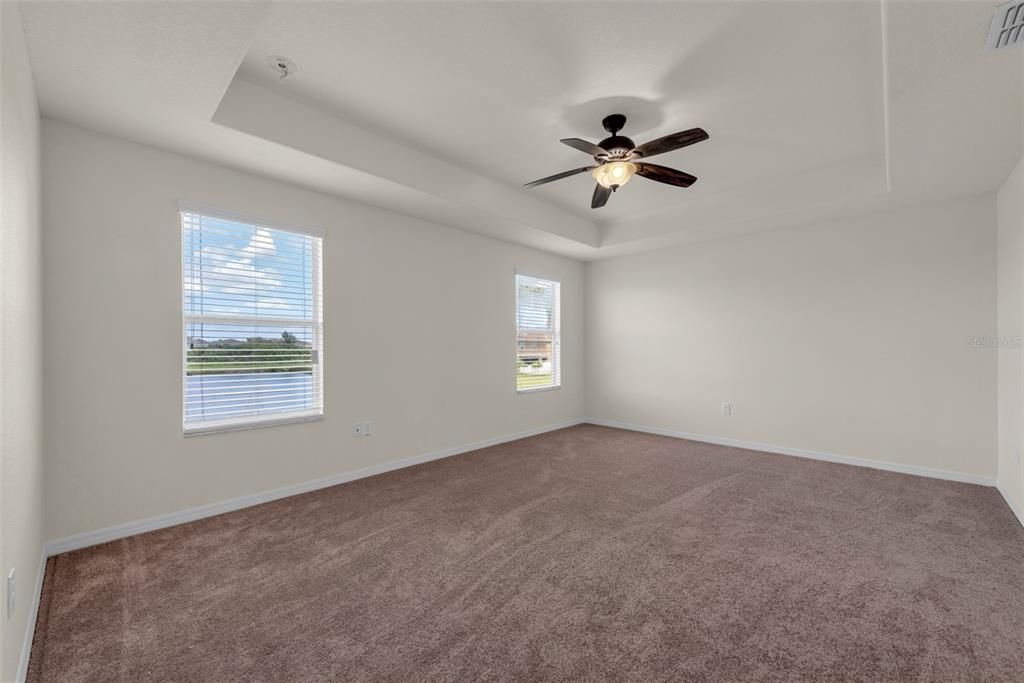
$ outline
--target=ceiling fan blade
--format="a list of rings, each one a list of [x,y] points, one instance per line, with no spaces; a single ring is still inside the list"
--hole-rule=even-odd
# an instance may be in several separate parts
[[[591,208],[594,209],[602,207],[606,204],[612,193],[612,190],[599,184],[596,184],[594,193],[592,199]]]
[[[698,180],[696,177],[690,174],[670,168],[658,165],[646,163],[638,163],[636,174],[655,181],[677,186],[682,187],[688,187]]]
[[[592,156],[607,156],[608,152],[604,149],[595,144],[589,142],[578,138],[568,138],[560,140],[560,142]]]
[[[524,187],[528,188],[533,187],[551,182],[578,174],[593,170],[597,166],[589,166],[575,169],[550,176],[525,184]]]
[[[701,128],[693,128],[688,130],[679,132],[641,144],[633,150],[633,154],[642,157],[647,157],[668,152],[709,139],[708,133]]]

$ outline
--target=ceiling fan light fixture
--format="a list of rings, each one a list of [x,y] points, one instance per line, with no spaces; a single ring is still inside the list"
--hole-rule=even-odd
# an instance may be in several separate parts
[[[623,161],[615,161],[603,164],[592,171],[592,176],[597,183],[603,187],[613,189],[613,190],[624,185],[633,177],[637,170],[636,165],[632,163]]]

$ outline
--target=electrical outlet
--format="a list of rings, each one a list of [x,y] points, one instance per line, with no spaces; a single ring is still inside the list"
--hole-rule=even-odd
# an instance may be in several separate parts
[[[15,569],[11,568],[7,577],[6,596],[6,614],[8,620],[14,615],[16,600]]]
[[[357,438],[364,436],[364,423],[355,423],[352,427],[352,437]]]
[[[732,411],[731,402],[721,402],[721,415],[731,415]]]

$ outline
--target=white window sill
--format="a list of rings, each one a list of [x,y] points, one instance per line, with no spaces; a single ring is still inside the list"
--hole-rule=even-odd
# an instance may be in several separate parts
[[[543,392],[557,390],[561,389],[561,385],[552,386],[538,387],[523,389],[516,389],[517,394],[525,394]]]
[[[183,435],[188,437],[252,429],[324,420],[322,413],[285,416],[274,418],[266,418],[234,422],[216,423],[184,428]]]

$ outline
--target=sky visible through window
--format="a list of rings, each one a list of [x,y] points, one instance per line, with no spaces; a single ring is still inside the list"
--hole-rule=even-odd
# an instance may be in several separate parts
[[[309,238],[302,235],[204,217],[195,216],[194,220],[202,220],[201,230],[187,230],[184,239],[186,258],[185,289],[185,309],[195,315],[291,318],[308,321],[312,316],[313,300],[311,281],[313,256]]]

